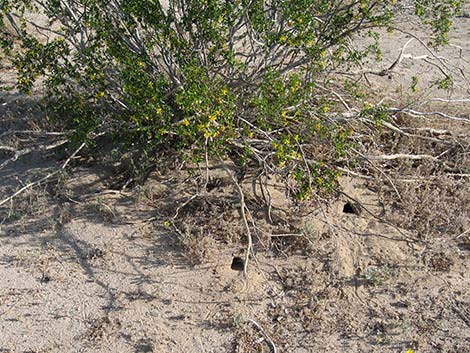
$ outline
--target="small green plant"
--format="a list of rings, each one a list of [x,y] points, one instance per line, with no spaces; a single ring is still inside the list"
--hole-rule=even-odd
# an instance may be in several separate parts
[[[184,253],[189,262],[195,265],[201,264],[207,258],[212,241],[212,239],[204,234],[204,232],[202,228],[197,229],[191,226],[184,224],[181,229],[177,229],[177,243],[184,249]],[[164,221],[163,224],[166,227],[176,227],[176,225],[170,221]]]
[[[388,280],[397,275],[397,268],[389,265],[382,265],[384,266],[371,267],[367,268],[363,276],[364,276],[365,281],[371,285],[376,286],[381,285]]]
[[[439,80],[438,87],[440,89],[450,89],[453,85],[453,80],[451,76],[446,76],[445,78],[440,81]]]
[[[413,93],[417,93],[418,92],[418,88],[417,85],[418,87],[419,78],[416,76],[412,76],[412,80],[411,89]]]
[[[244,321],[243,315],[241,314],[235,314],[232,318],[232,324],[234,327],[238,327],[241,326]]]
[[[389,113],[388,108],[384,105],[379,105],[375,106],[367,102],[366,102],[363,109],[361,113],[361,116],[367,118],[375,123],[376,126],[380,126],[383,122],[385,122],[389,120]]]

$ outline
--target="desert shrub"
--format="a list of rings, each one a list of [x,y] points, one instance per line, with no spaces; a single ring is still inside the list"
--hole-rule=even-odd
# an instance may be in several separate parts
[[[354,130],[345,119],[334,118],[342,108],[341,100],[333,92],[347,84],[333,76],[340,69],[350,69],[372,54],[380,59],[378,28],[391,26],[395,15],[411,9],[433,30],[436,45],[445,43],[451,17],[460,7],[461,1],[412,1],[405,4],[391,0],[332,1],[328,0],[169,0],[169,4],[155,0],[73,0],[1,0],[0,45],[17,70],[17,88],[29,94],[38,80],[44,87],[48,109],[74,131],[74,139],[84,141],[100,131],[111,135],[116,144],[126,149],[137,148],[152,156],[157,151],[178,151],[182,157],[198,162],[211,158],[231,158],[240,166],[250,164],[269,173],[277,173],[293,180],[294,195],[301,199],[308,197],[314,189],[332,189],[338,176],[335,166],[351,144]],[[348,100],[357,101],[365,116],[377,121],[387,119],[385,107],[374,107],[351,94]],[[354,47],[351,38],[357,35],[368,37],[370,44],[360,49]],[[42,26],[31,19],[31,14],[41,14],[48,20]]]

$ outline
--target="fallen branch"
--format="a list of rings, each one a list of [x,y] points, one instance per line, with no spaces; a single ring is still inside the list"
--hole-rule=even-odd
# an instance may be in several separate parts
[[[8,146],[0,146],[0,150],[5,150],[10,152],[14,152],[14,156],[6,160],[1,164],[0,165],[0,169],[4,168],[4,167],[10,163],[15,161],[19,158],[32,152],[45,151],[51,150],[61,146],[69,142],[68,140],[63,140],[51,145],[43,145],[33,148],[27,148],[20,150],[16,150],[15,148]]]
[[[85,145],[85,143],[82,143],[73,153],[64,163],[60,168],[53,172],[43,177],[36,181],[30,183],[24,186],[13,194],[8,197],[0,202],[0,206],[10,201],[17,196],[27,190],[35,186],[39,185],[45,181],[56,175],[60,172],[64,170],[70,162],[79,152]]]
[[[405,136],[410,137],[431,141],[438,143],[449,144],[453,144],[453,142],[446,140],[432,137],[415,134],[413,134],[406,132],[390,123],[386,122],[382,122],[382,125],[388,128]],[[421,131],[425,131],[433,133],[443,135],[441,134],[446,134],[451,133],[445,130],[436,130],[428,128],[422,128]]]
[[[433,116],[437,116],[451,120],[462,121],[468,123],[470,123],[470,118],[461,117],[453,116],[440,112],[436,111],[432,112],[422,112],[409,109],[405,108],[401,109],[397,108],[391,108],[391,111],[395,113],[402,113],[415,117]]]
[[[398,27],[390,26],[389,28],[397,31],[407,35],[416,40],[421,44],[430,55],[433,58],[439,62],[442,66],[442,67],[436,65],[439,69],[444,75],[448,76],[451,71],[450,69],[441,57],[438,57],[432,49],[420,38],[416,35],[410,32],[405,30]],[[449,72],[447,73],[445,72],[443,68],[444,68]]]
[[[470,104],[470,100],[469,98],[455,99],[436,98],[435,98],[433,98],[424,103],[433,101],[437,101],[451,103],[462,103],[469,102]]]
[[[374,177],[366,175],[350,170],[346,168],[340,167],[336,167],[336,169],[340,171],[363,179],[370,180],[374,179]]]
[[[424,159],[437,160],[437,158],[431,155],[422,155],[402,154],[394,154],[390,155],[381,155],[373,156],[369,155],[364,157],[370,160],[388,160],[403,159],[420,160]]]
[[[439,175],[432,175],[424,177],[407,176],[403,176],[395,178],[393,179],[400,182],[411,183],[417,182],[426,183],[432,183],[434,179],[438,179],[444,177],[465,178],[470,178],[470,174],[454,173],[445,173],[447,174]]]
[[[396,193],[399,199],[402,200],[401,196],[397,188],[391,178],[381,169],[377,167],[370,161],[374,159],[369,158],[369,156],[366,156],[357,151],[354,151],[363,158],[365,158],[368,163],[381,174],[387,179],[392,187]]]
[[[42,131],[38,130],[9,130],[0,134],[0,138],[7,136],[13,135],[26,134],[33,134],[47,136],[63,136],[67,134],[67,132]]]

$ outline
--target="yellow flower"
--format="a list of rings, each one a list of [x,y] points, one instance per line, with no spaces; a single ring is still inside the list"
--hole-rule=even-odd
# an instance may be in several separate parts
[[[305,43],[305,46],[308,48],[310,48],[314,46],[315,42],[316,41],[309,39],[311,40],[307,40]]]
[[[168,220],[166,220],[163,222],[163,226],[166,227],[170,227],[171,226],[171,222]]]
[[[226,96],[228,93],[228,89],[224,87],[221,91],[222,96]]]
[[[211,137],[212,135],[213,134],[209,131],[207,131],[204,133],[204,137],[207,139]]]
[[[191,123],[189,121],[186,117],[182,122],[182,125],[187,126]]]
[[[412,349],[409,349],[405,352],[408,353],[415,353]]]
[[[286,42],[287,38],[285,35],[281,35],[279,38],[279,43],[281,43],[281,44]]]
[[[324,113],[327,113],[329,111],[329,107],[325,105],[325,107],[324,105],[322,109]]]
[[[215,114],[211,114],[213,115],[209,115],[208,120],[211,122],[215,122],[217,118],[217,115]]]
[[[158,114],[161,114],[163,110],[161,107],[159,107],[156,109],[156,113]]]
[[[299,135],[294,135],[294,139],[297,143],[298,141],[299,143],[300,139]]]
[[[281,113],[281,115],[283,119],[287,119],[287,112],[283,110]]]

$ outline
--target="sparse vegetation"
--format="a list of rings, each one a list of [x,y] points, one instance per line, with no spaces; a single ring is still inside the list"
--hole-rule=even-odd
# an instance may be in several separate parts
[[[365,271],[363,276],[365,280],[368,284],[375,285],[373,286],[381,285],[388,280],[393,277],[397,275],[398,271],[397,267],[392,266],[385,264],[386,265],[369,267]]]
[[[154,351],[302,352],[307,351],[363,352],[376,349],[382,352],[464,351],[470,338],[468,312],[470,180],[467,54],[464,37],[469,25],[459,14],[465,1],[428,1],[198,0],[140,1],[64,0],[26,1],[0,0],[0,74],[0,86],[16,74],[0,94],[0,275],[1,351],[77,351],[81,350]],[[452,21],[459,23],[458,36],[448,37]]]

